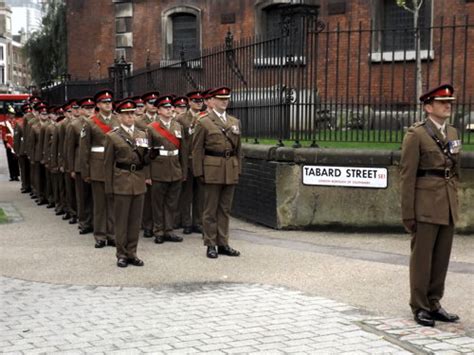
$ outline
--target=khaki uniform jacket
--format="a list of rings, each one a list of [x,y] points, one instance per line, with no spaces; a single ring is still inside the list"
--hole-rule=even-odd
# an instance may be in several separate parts
[[[154,116],[148,116],[145,111],[145,113],[143,115],[135,120],[135,126],[142,130],[147,131],[147,127],[150,123],[154,122],[155,119],[158,120],[158,116],[157,114]]]
[[[80,169],[83,179],[89,178],[93,181],[98,181],[105,182],[104,158],[106,135],[98,125],[93,120],[93,115],[91,118],[86,120],[81,132],[80,149],[79,157],[80,161]],[[117,128],[120,124],[116,116],[112,115],[108,125],[112,128]],[[97,112],[96,116],[105,124],[105,122]]]
[[[145,179],[149,179],[149,169],[146,167],[140,170],[132,171],[126,170],[116,167],[116,163],[134,164],[143,166],[147,160],[146,154],[148,149],[147,134],[143,131],[135,127],[134,131],[132,136],[120,127],[109,132],[106,136],[104,160],[105,174],[105,194],[130,195],[138,195],[145,194],[146,190],[146,186]]]
[[[192,148],[193,170],[195,176],[203,176],[206,184],[225,184],[229,185],[238,183],[239,176],[241,172],[241,155],[240,122],[238,119],[226,113],[227,119],[225,125],[222,121],[212,110],[207,115],[199,119],[194,134],[192,142]],[[234,153],[234,156],[225,157],[213,156],[204,154],[206,150],[220,153],[230,151]]]
[[[35,117],[32,117],[28,122],[27,120],[27,125],[25,125],[25,141],[26,139],[25,147],[25,152],[30,160],[30,161],[34,162],[34,151],[36,136],[33,128],[38,124],[39,124],[39,119]]]
[[[55,122],[49,121],[48,125],[46,126],[43,141],[43,158],[45,166],[49,169],[50,169],[51,157],[51,150],[53,134],[55,129]]]
[[[24,125],[24,120],[20,118],[21,119],[17,119],[14,129],[13,144],[13,148],[18,156],[24,155],[24,151],[23,144],[24,138],[23,134],[24,130],[23,123]]]
[[[43,131],[44,133],[43,126],[46,124],[40,121],[38,121],[32,125],[30,134],[31,134],[30,142],[32,158],[33,161],[38,163],[42,161],[43,157]]]
[[[65,151],[65,156],[71,171],[80,172],[80,161],[79,154],[80,138],[82,129],[85,123],[86,118],[82,116],[77,118],[76,118],[68,125],[66,130]]]
[[[26,155],[31,158],[31,146],[30,142],[31,136],[31,128],[32,126],[37,120],[32,113],[28,113],[24,116],[23,131],[23,143],[21,148],[20,155]]]
[[[157,148],[168,151],[179,150],[178,155],[172,156],[163,156],[159,155],[151,161],[150,171],[151,179],[155,181],[166,182],[171,182],[181,180],[187,176],[187,150],[186,143],[183,139],[184,134],[182,126],[176,121],[172,120],[168,131],[180,140],[180,149],[159,134],[151,124],[147,126],[150,149]],[[163,129],[167,130],[159,119],[158,122]]]
[[[59,172],[59,158],[58,154],[59,142],[59,129],[61,121],[52,125],[53,129],[52,131],[51,144],[50,152],[49,167],[51,171],[51,172],[55,173]]]
[[[58,166],[62,172],[67,172],[67,159],[65,159],[65,149],[66,133],[67,127],[70,123],[70,118],[64,118],[58,125],[58,131],[57,154]]]
[[[188,152],[188,156],[189,158],[188,163],[188,167],[192,169],[192,140],[196,125],[198,120],[202,117],[199,112],[195,114],[190,110],[187,110],[186,112],[176,117],[176,121],[180,123],[183,127],[184,131],[184,139],[186,142],[186,146],[189,147]]]
[[[440,148],[426,130],[425,125],[429,127],[436,136],[445,144],[450,141],[459,139],[457,131],[454,127],[447,125],[447,139],[445,140],[434,124],[429,119],[422,123],[415,123],[407,132],[402,145],[402,152],[400,164],[401,168],[401,199],[402,219],[414,219],[421,222],[443,225],[450,225],[450,215],[455,224],[458,218],[458,201],[457,192],[459,181],[459,154],[454,154],[455,166],[442,152]],[[417,170],[443,170],[447,168],[454,169],[456,175],[450,179],[434,176],[417,177]]]

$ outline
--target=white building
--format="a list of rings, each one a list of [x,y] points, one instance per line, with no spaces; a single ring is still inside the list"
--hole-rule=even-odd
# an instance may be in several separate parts
[[[13,35],[17,35],[20,33],[24,33],[27,40],[32,33],[40,29],[43,15],[43,4],[44,0],[6,0],[4,1],[10,8],[12,13],[11,16],[11,31]]]

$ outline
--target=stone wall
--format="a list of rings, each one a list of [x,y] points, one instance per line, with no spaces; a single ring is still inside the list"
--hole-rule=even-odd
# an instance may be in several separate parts
[[[269,146],[245,144],[243,172],[234,197],[233,215],[278,229],[318,229],[341,228],[345,230],[402,230],[400,218],[399,167],[400,151],[381,151],[348,149],[280,148]],[[384,167],[388,169],[388,188],[382,189],[316,186],[305,186],[302,182],[302,166],[307,164],[337,166]],[[459,193],[461,213],[457,228],[459,232],[474,233],[474,152],[464,152],[462,157],[461,186]]]

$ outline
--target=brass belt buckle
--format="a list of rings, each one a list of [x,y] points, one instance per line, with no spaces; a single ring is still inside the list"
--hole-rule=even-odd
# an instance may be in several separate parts
[[[224,156],[227,160],[231,155],[231,151],[227,150],[228,151],[224,151]]]
[[[444,176],[446,180],[449,180],[451,176],[450,171],[451,173],[450,168],[446,168],[444,171]]]
[[[136,168],[136,164],[131,164],[130,166],[130,170],[131,172],[135,172],[137,167]]]

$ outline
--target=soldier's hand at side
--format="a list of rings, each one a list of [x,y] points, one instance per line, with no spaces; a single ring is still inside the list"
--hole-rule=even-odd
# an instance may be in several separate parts
[[[145,183],[148,185],[152,185],[152,180],[150,179],[145,179]]]
[[[416,220],[414,219],[406,219],[402,221],[405,229],[408,233],[412,233],[416,232]]]
[[[71,176],[74,180],[76,176],[75,172],[71,172]]]
[[[90,181],[90,177],[86,177],[85,179],[84,177],[84,181],[87,183],[90,183],[91,179]]]

